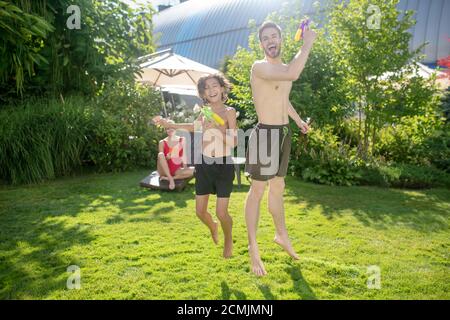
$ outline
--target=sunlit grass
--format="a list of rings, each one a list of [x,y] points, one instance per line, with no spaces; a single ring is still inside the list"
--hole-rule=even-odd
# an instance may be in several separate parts
[[[228,261],[221,258],[222,246],[214,246],[207,230],[196,217],[193,181],[183,193],[160,193],[139,188],[138,183],[148,172],[141,171],[121,174],[90,175],[63,179],[38,185],[0,188],[0,298],[5,299],[450,299],[449,252],[449,235],[450,190],[409,191],[364,187],[330,187],[304,183],[291,178],[287,179],[286,202],[287,225],[294,245],[301,257],[300,261],[293,261],[273,243],[274,227],[264,199],[258,238],[262,256],[269,275],[258,279],[249,272],[244,207],[248,184],[232,193],[230,212],[234,219],[234,257]],[[66,289],[67,269],[71,264],[81,267],[81,290]],[[381,290],[367,289],[367,266],[378,265],[381,270]],[[215,202],[213,197],[209,207],[214,213]]]

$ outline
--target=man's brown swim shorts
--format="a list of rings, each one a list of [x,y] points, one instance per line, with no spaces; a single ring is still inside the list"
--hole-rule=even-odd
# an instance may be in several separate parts
[[[245,170],[252,179],[260,181],[268,181],[276,176],[285,177],[287,173],[290,153],[291,149],[291,137],[292,133],[288,124],[284,125],[267,125],[258,123],[255,127],[250,135],[247,148]]]

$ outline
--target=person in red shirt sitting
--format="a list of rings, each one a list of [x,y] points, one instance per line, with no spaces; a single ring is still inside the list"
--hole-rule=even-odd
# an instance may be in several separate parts
[[[162,180],[169,180],[169,189],[172,190],[175,188],[175,179],[186,179],[192,177],[194,172],[194,169],[187,166],[187,159],[184,151],[186,147],[184,138],[176,135],[176,130],[167,128],[166,131],[168,136],[159,142],[159,149],[157,165],[157,170]]]

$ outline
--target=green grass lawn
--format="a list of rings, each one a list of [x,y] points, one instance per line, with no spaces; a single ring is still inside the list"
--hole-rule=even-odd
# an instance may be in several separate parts
[[[193,181],[183,193],[160,193],[139,188],[138,183],[148,172],[140,171],[120,174],[91,175],[63,179],[39,185],[16,187],[0,187],[0,299],[450,299],[449,226],[450,190],[405,191],[366,187],[334,187],[315,185],[288,178],[285,198],[287,226],[294,245],[302,259],[293,262],[273,241],[274,229],[265,197],[258,236],[261,254],[269,275],[258,279],[249,272],[244,207],[248,184],[236,189],[231,198],[230,213],[234,219],[234,258],[227,260],[222,259],[222,245],[214,246],[207,229],[196,217]],[[81,290],[67,290],[66,284],[70,264],[81,267]],[[378,265],[381,271],[381,289],[367,289],[367,266]],[[211,201],[210,208],[214,209],[215,201]]]

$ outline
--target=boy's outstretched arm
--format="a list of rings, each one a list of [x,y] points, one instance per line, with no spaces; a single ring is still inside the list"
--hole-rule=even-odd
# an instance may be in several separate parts
[[[169,122],[167,119],[161,118],[155,122],[156,125],[160,125],[167,129],[184,130],[191,132],[194,132],[194,123],[175,123]],[[199,119],[195,120],[198,121],[198,120]]]

